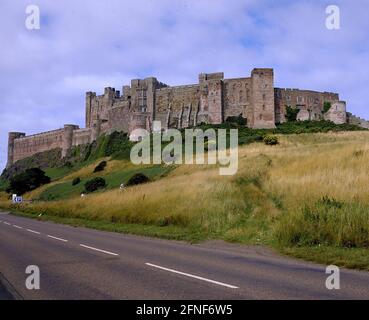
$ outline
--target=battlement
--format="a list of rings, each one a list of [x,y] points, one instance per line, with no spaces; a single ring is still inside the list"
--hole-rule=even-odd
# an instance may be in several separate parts
[[[270,76],[274,76],[274,70],[271,68],[254,68],[251,73],[251,75],[252,77],[257,75]]]
[[[219,80],[223,80],[224,78],[224,73],[222,72],[218,72],[216,73],[203,73],[199,74],[199,83],[202,83],[206,81]]]

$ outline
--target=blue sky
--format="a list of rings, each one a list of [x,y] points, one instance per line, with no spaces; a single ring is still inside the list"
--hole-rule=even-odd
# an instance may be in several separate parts
[[[65,0],[61,1],[43,0],[1,0],[0,5],[0,167],[5,167],[7,148],[7,131],[21,131],[30,134],[62,127],[64,123],[74,123],[84,127],[84,100],[86,91],[96,91],[99,95],[107,85],[119,88],[134,78],[153,76],[170,85],[197,83],[198,73],[224,71],[226,77],[248,76],[253,67],[271,67],[275,69],[275,86],[338,92],[342,100],[346,100],[348,110],[360,116],[368,118],[367,96],[369,80],[369,1],[363,0],[320,1],[316,0],[136,0]],[[30,4],[38,5],[41,12],[41,29],[32,31],[25,28],[25,7]],[[341,29],[332,31],[325,27],[326,7],[331,4],[339,6],[341,13]]]

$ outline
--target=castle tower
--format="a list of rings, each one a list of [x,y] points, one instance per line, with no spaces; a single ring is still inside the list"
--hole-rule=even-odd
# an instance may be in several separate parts
[[[14,162],[14,140],[25,136],[25,133],[17,132],[10,132],[8,135],[8,155],[6,168],[9,168]]]
[[[273,69],[263,68],[253,69],[251,76],[252,96],[252,112],[248,121],[248,126],[252,128],[261,128],[265,129],[270,128],[275,128],[275,114],[274,91],[274,76]]]
[[[87,128],[91,127],[92,123],[93,104],[93,102],[96,97],[96,93],[94,92],[86,92],[86,99],[85,106],[86,104],[85,117],[85,127]]]
[[[68,125],[64,125],[64,131],[62,145],[62,158],[66,157],[73,144],[73,131],[78,129],[80,128],[76,125],[66,124]]]
[[[200,110],[208,110],[209,123],[214,124],[219,124],[223,122],[223,85],[224,73],[215,73],[205,74],[203,73],[199,75],[199,82],[201,90],[200,103]]]
[[[96,141],[100,135],[101,131],[101,123],[102,123],[101,119],[98,118],[92,121],[91,138],[91,142]]]

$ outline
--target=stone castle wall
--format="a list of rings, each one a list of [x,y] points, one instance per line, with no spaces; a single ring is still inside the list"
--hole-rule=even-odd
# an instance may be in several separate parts
[[[325,118],[337,123],[346,123],[346,106],[344,102],[340,102],[338,94],[305,90],[274,88],[274,69],[262,68],[253,69],[249,77],[224,79],[224,73],[200,73],[197,84],[177,86],[169,86],[152,77],[144,79],[132,79],[130,85],[123,85],[121,92],[110,87],[105,87],[103,95],[98,95],[94,92],[86,92],[85,119],[85,128],[81,129],[74,125],[65,125],[63,129],[27,136],[23,133],[14,132],[9,134],[8,153],[8,166],[19,160],[40,152],[58,148],[62,150],[62,157],[66,156],[71,147],[94,142],[100,135],[116,131],[122,131],[130,133],[136,129],[152,130],[152,124],[153,120],[159,120],[163,128],[187,128],[202,123],[219,124],[225,121],[228,117],[241,116],[246,119],[247,126],[251,128],[274,128],[276,123],[285,122],[286,105],[299,109],[298,120],[316,120]],[[331,102],[332,106],[331,110],[323,115],[324,102]],[[352,117],[348,117],[351,122],[364,123]]]
[[[364,119],[354,115],[351,113],[347,112],[347,122],[350,124],[357,125],[364,128],[369,129],[369,121],[368,121]]]
[[[13,139],[13,150],[12,159],[8,159],[8,161],[15,162],[19,160],[30,156],[37,153],[53,149],[62,148],[63,144],[63,136],[64,130],[60,129],[29,136],[27,136],[23,133],[19,133],[19,138]],[[12,139],[11,135],[10,133],[9,140]]]
[[[343,101],[337,101],[339,102],[334,102],[331,107],[324,115],[324,119],[327,120],[331,121],[337,124],[342,124],[347,123],[346,103]]]
[[[332,104],[339,100],[339,96],[337,93],[323,92],[319,92],[308,90],[290,89],[274,88],[275,102],[275,107],[276,123],[282,123],[286,121],[285,115],[286,113],[286,106],[299,109],[298,120],[302,121],[307,120],[318,120],[323,119],[323,112],[324,102],[329,102]]]

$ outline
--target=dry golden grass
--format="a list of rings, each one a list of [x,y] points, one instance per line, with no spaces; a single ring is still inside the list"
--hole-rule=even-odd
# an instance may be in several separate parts
[[[9,194],[8,194],[5,192],[0,192],[0,201],[7,201],[9,198]]]
[[[280,142],[279,146],[268,146],[258,143],[239,148],[239,169],[237,174],[231,177],[219,176],[219,170],[215,165],[180,165],[166,177],[148,184],[132,187],[124,191],[115,190],[89,195],[85,198],[76,198],[62,201],[40,202],[25,205],[25,209],[32,212],[46,212],[56,216],[85,218],[115,222],[164,226],[169,225],[177,225],[195,229],[214,236],[234,240],[257,242],[259,239],[271,237],[274,222],[285,212],[294,212],[307,204],[313,203],[325,196],[344,202],[354,202],[369,206],[369,186],[367,182],[369,169],[369,132],[346,132],[342,133],[308,134],[279,136]],[[132,165],[126,161],[109,161],[106,170],[103,174],[129,169]],[[99,161],[64,178],[60,181],[70,180],[76,177],[90,177],[94,167]],[[27,196],[34,197],[48,187],[42,187]]]
[[[326,196],[345,202],[358,202],[369,205],[369,186],[368,182],[369,162],[369,134],[365,132],[352,132],[336,134],[315,134],[314,144],[309,139],[304,143],[297,142],[296,146],[286,149],[284,155],[277,152],[272,155],[273,167],[269,173],[269,177],[264,186],[265,190],[279,197],[285,201],[285,206],[289,208],[295,208],[304,203],[308,204]],[[285,138],[288,144],[299,139],[290,136]]]
[[[279,136],[280,145],[270,146],[258,143],[239,148],[239,171],[232,177],[220,176],[216,165],[179,165],[165,177],[147,184],[131,187],[124,191],[114,190],[89,195],[85,198],[75,198],[61,201],[39,202],[22,205],[21,210],[30,213],[45,213],[58,219],[71,218],[86,218],[94,223],[114,222],[113,226],[126,226],[125,232],[137,232],[137,223],[141,229],[154,228],[154,233],[143,231],[138,233],[183,239],[197,240],[214,238],[251,243],[273,244],[292,255],[321,262],[356,268],[369,269],[368,249],[369,243],[369,132],[341,132]],[[109,161],[106,170],[98,175],[104,175],[118,171],[130,170],[133,165],[126,161]],[[99,161],[54,183],[72,180],[76,177],[93,177],[91,173]],[[26,195],[30,198],[35,198],[50,186],[45,186]],[[10,207],[9,202],[4,194],[0,194],[1,207]],[[348,251],[347,247],[359,247]],[[180,232],[186,233],[186,239]]]

